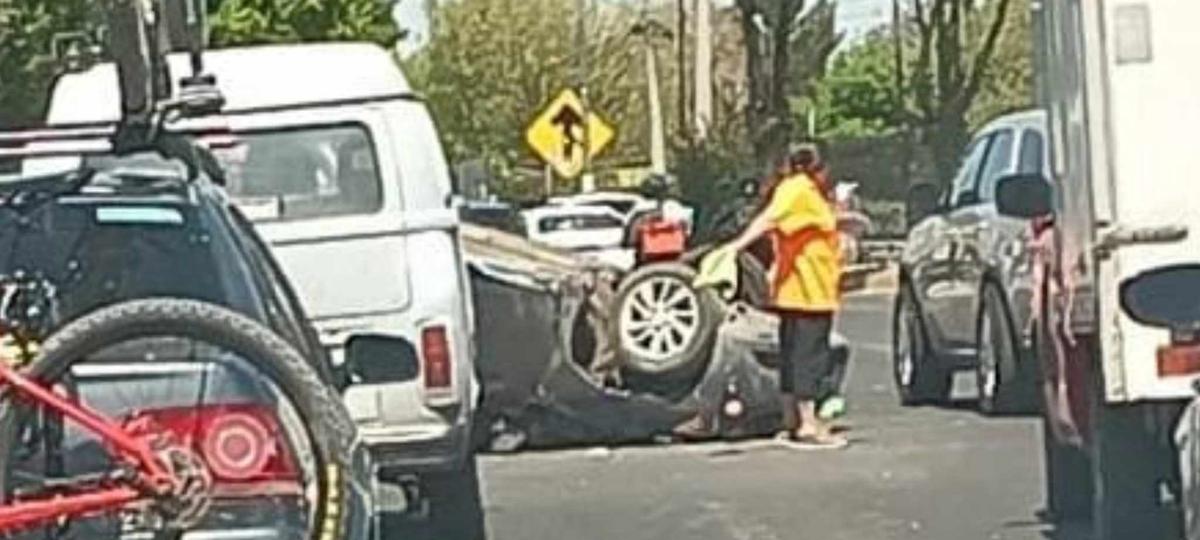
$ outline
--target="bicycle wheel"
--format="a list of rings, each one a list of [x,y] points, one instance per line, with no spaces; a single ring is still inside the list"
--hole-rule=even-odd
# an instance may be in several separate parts
[[[19,532],[32,538],[163,538],[207,538],[337,540],[345,537],[351,514],[350,459],[354,428],[339,399],[295,349],[264,326],[230,310],[207,303],[177,299],[145,299],[116,304],[77,319],[50,336],[24,374],[51,390],[124,425],[126,432],[155,441],[165,460],[176,460],[188,469],[199,488],[170,507],[140,504],[101,514],[65,516],[53,525]],[[124,466],[109,444],[39,404],[5,391],[0,399],[0,491],[6,504],[54,493],[67,487],[76,494],[113,477]]]

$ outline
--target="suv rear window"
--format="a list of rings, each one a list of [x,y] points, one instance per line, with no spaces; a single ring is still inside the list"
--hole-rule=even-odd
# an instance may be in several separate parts
[[[238,144],[214,150],[229,174],[228,192],[250,218],[255,221],[296,220],[373,213],[382,208],[381,181],[376,153],[366,129],[358,125],[340,125],[238,133]]]

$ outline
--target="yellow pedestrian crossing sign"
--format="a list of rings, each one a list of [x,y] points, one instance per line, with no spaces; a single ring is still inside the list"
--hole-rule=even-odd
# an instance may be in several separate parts
[[[584,146],[586,139],[587,145],[587,159],[594,158],[610,144],[615,136],[615,129],[594,113],[589,111],[584,119],[584,109],[581,99],[573,90],[567,89],[558,95],[535,119],[525,131],[526,141],[538,156],[561,176],[567,178],[576,178],[583,170],[585,161]],[[586,124],[587,138],[584,132]]]

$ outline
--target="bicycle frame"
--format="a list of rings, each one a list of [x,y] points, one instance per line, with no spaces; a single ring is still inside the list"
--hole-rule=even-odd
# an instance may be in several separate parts
[[[137,476],[123,485],[117,480],[110,486],[101,486],[71,494],[52,494],[29,500],[0,503],[0,535],[45,524],[52,524],[65,517],[91,515],[120,510],[154,497],[169,494],[177,481],[146,440],[132,436],[112,420],[86,407],[58,395],[20,373],[4,362],[0,362],[0,391],[15,391],[29,399],[70,419],[109,444],[117,458],[124,461],[136,470]]]

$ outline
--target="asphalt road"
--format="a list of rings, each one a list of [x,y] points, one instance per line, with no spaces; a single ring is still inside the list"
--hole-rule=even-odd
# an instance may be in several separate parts
[[[1080,540],[1087,537],[1076,527],[1054,528],[1036,517],[1042,505],[1039,425],[1031,418],[983,418],[971,409],[969,377],[959,379],[955,395],[965,399],[951,408],[899,408],[889,374],[890,296],[868,295],[849,299],[838,324],[855,346],[849,382],[851,448],[840,451],[806,451],[781,448],[767,441],[586,449],[483,457],[481,462],[488,527],[492,540],[664,540],[914,539],[963,540],[1037,539]]]

